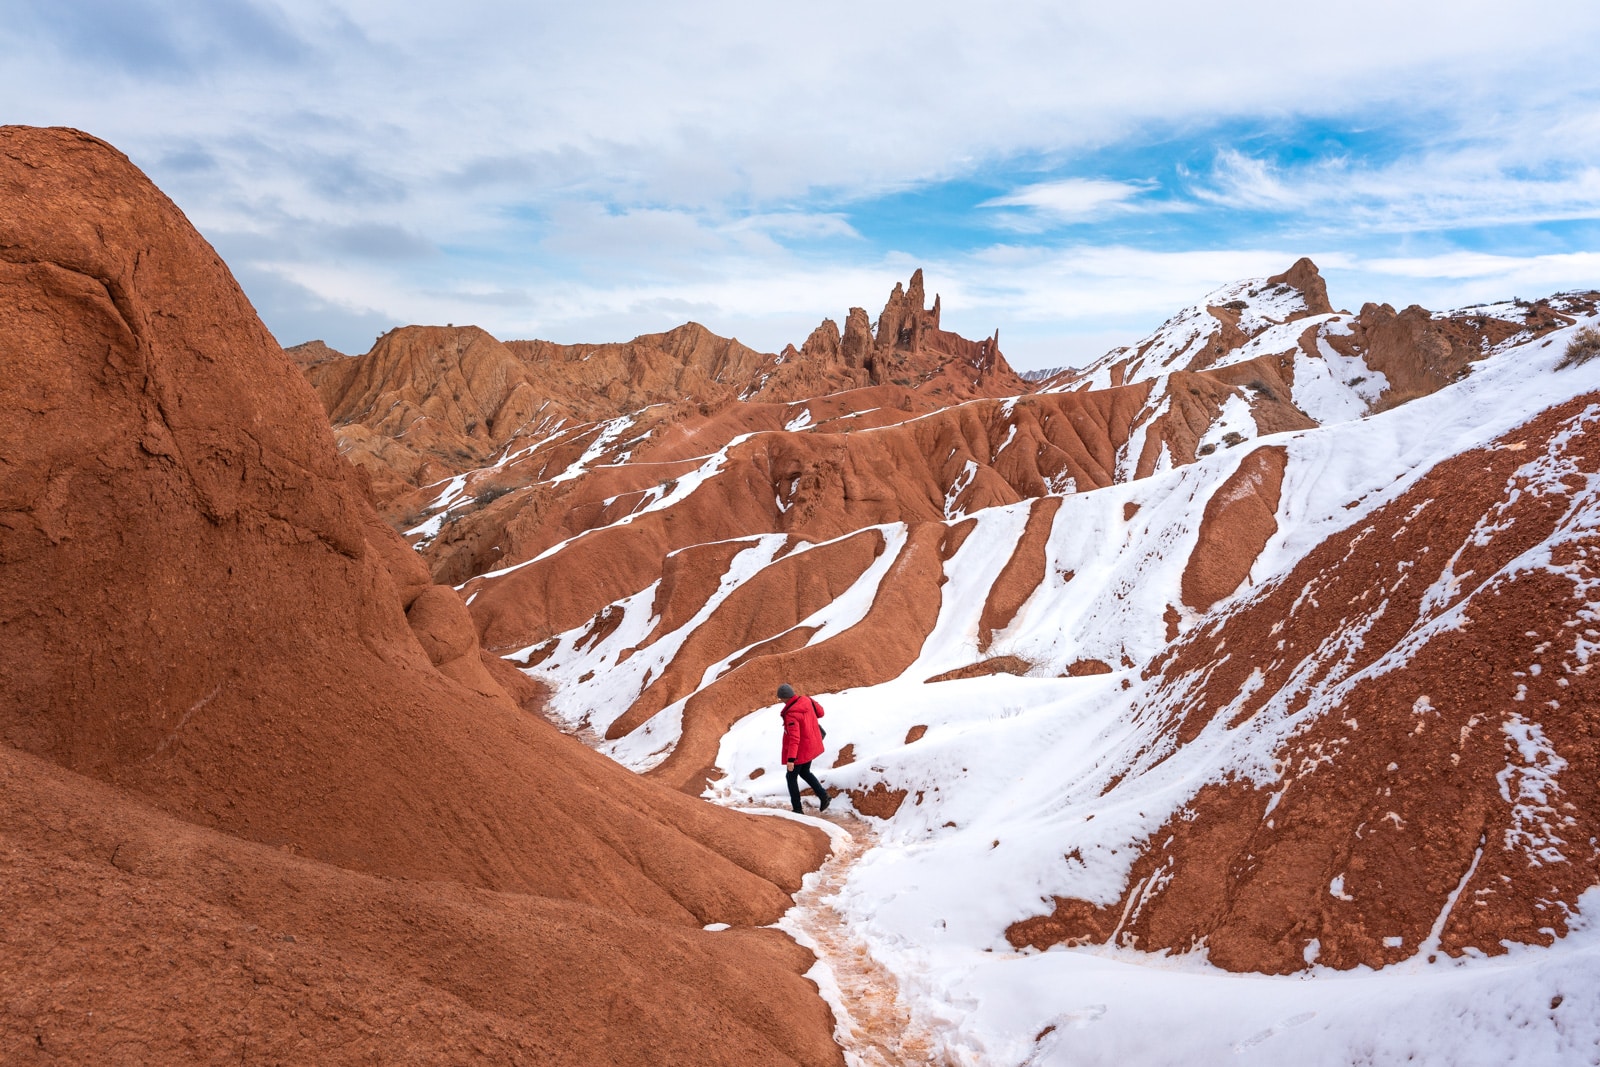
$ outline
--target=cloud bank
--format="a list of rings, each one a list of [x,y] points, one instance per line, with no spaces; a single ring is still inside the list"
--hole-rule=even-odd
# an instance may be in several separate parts
[[[819,318],[880,300],[893,280],[924,264],[954,323],[975,335],[1003,329],[1003,347],[1025,366],[1084,360],[1108,339],[1129,339],[1212,285],[1243,273],[1272,273],[1307,252],[1325,266],[1337,303],[1374,298],[1460,303],[1525,289],[1598,285],[1593,254],[1600,251],[1600,8],[1576,2],[1525,5],[1509,33],[1503,4],[1359,2],[1317,11],[1264,3],[1091,5],[1062,3],[861,5],[458,3],[68,0],[13,10],[0,29],[0,92],[9,121],[77,126],[111,140],[154,176],[228,259],[280,341],[317,337],[359,351],[384,327],[412,321],[478,322],[499,335],[604,340],[696,319],[766,349],[803,338]]]

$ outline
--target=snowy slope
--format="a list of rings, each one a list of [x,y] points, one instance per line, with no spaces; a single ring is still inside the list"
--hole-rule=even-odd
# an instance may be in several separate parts
[[[915,671],[885,685],[824,696],[832,749],[852,745],[855,762],[821,772],[828,785],[861,791],[879,783],[908,797],[882,827],[882,843],[855,871],[844,893],[844,911],[948,1035],[950,1056],[971,1063],[1064,1063],[1082,1056],[1134,1055],[1142,1062],[1346,1062],[1362,1056],[1416,1056],[1421,1062],[1550,1062],[1594,1042],[1600,983],[1592,977],[1597,941],[1581,931],[1548,952],[1524,949],[1498,960],[1416,961],[1374,973],[1312,969],[1297,979],[1238,978],[1206,966],[1203,953],[1171,960],[1107,947],[1017,954],[1000,933],[1051,895],[1116,902],[1145,840],[1208,783],[1241,774],[1270,783],[1280,771],[1273,756],[1301,723],[1291,715],[1238,732],[1217,727],[1161,760],[1163,676],[1142,679],[1134,668],[1082,679],[985,677],[927,685],[922,677],[974,658],[976,622],[971,590],[990,580],[980,563],[1018,528],[1015,507],[978,515],[979,527],[947,568],[953,589]],[[1277,532],[1256,562],[1250,579],[1258,588],[1281,578],[1313,548],[1402,495],[1441,461],[1492,441],[1569,397],[1600,390],[1600,364],[1554,373],[1564,333],[1488,362],[1466,382],[1383,415],[1276,439],[1290,451]],[[1178,597],[1179,571],[1208,491],[1238,458],[1218,457],[1147,481],[1065,499],[1053,525],[1047,576],[1072,571],[1072,579],[1048,578],[989,652],[1021,654],[1057,673],[1081,657],[1144,664],[1164,645],[1161,615]],[[772,707],[742,719],[725,738],[717,761],[728,773],[714,793],[729,803],[780,803]],[[1500,1005],[1468,1027],[1420,1033],[1405,1023],[1414,1017],[1446,1019],[1491,1003]],[[904,743],[911,726],[929,727],[920,741]],[[1572,1002],[1564,1015],[1549,1007],[1557,996]],[[1124,504],[1143,501],[1130,522]]]
[[[707,795],[736,806],[784,806],[772,685],[790,679],[828,706],[829,750],[817,768],[880,832],[832,904],[899,981],[952,1062],[1039,1064],[1128,1057],[1137,1062],[1344,1062],[1412,1057],[1422,1062],[1550,1062],[1595,1042],[1600,993],[1588,917],[1596,860],[1561,844],[1587,827],[1573,768],[1600,766],[1550,719],[1519,705],[1552,642],[1530,630],[1494,641],[1529,681],[1490,720],[1453,694],[1436,661],[1503,614],[1494,604],[1549,601],[1525,576],[1546,576],[1578,598],[1571,614],[1528,623],[1540,631],[1576,626],[1566,669],[1600,646],[1600,614],[1586,578],[1600,483],[1588,437],[1600,419],[1600,362],[1557,372],[1553,365],[1592,304],[1551,305],[1563,318],[1507,334],[1451,384],[1374,416],[1391,383],[1349,339],[1367,320],[1310,312],[1300,291],[1255,281],[1221,289],[1095,371],[1150,381],[1121,429],[1041,479],[1044,493],[988,507],[976,493],[1022,449],[1037,462],[1101,409],[1041,409],[1042,396],[890,418],[857,435],[883,463],[903,463],[908,431],[939,472],[922,506],[814,539],[768,529],[670,549],[662,575],[507,658],[555,684],[554,714],[626,765],[698,787],[713,762]],[[684,458],[671,485],[631,498],[609,527],[677,512],[779,454],[780,434],[814,437],[813,405],[796,405],[751,435]],[[1294,836],[1321,818],[1335,838],[1364,839],[1374,818],[1329,800],[1325,818],[1306,811],[1379,773],[1388,856],[1364,873],[1345,856],[1287,859]],[[1307,868],[1312,896],[1266,902],[1230,868],[1208,874],[1198,833],[1223,849]],[[1437,756],[1462,760],[1458,807],[1483,825],[1433,825],[1416,798],[1435,794]],[[543,467],[547,479],[595,459],[596,427]],[[1288,432],[1262,399],[1290,383],[1303,428]],[[799,475],[775,478],[778,516],[800,508]],[[884,498],[844,458],[845,499]],[[1407,752],[1413,721],[1428,743],[1461,732],[1454,751]],[[1422,687],[1391,714],[1370,694],[1393,685]],[[1451,1019],[1472,1010],[1474,1024],[1419,1034],[1406,1019]],[[1564,931],[1559,944],[1484,958],[1501,940],[1543,942]],[[1195,901],[1235,899],[1238,915],[1196,917]],[[1382,885],[1372,871],[1419,870],[1415,886]],[[1317,929],[1271,927],[1281,916],[1321,915]],[[1511,320],[1516,309],[1484,308],[1452,315]],[[1416,554],[1393,561],[1373,552],[1391,544]],[[1298,971],[1293,978],[1236,975],[1239,970]],[[1238,332],[1220,351],[1211,342],[1220,327]]]
[[[1046,386],[1044,391],[1100,389],[1154,378],[1177,371],[1204,369],[1294,349],[1301,332],[1334,316],[1313,313],[1304,294],[1286,282],[1259,278],[1239,281],[1218,288],[1166,320],[1157,330],[1137,344],[1113,350],[1082,370],[1063,375],[1063,380]],[[1248,344],[1224,353],[1219,336],[1226,326]]]

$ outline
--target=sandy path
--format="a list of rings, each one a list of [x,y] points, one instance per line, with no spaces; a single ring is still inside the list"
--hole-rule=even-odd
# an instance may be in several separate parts
[[[836,1015],[835,1035],[851,1067],[946,1067],[948,1061],[935,1058],[934,1043],[925,1030],[915,1026],[901,997],[896,978],[872,956],[865,942],[856,935],[833,905],[855,863],[875,844],[876,834],[869,821],[853,814],[837,813],[803,821],[828,823],[832,848],[828,858],[795,895],[795,903],[778,926],[815,953],[836,986],[836,993],[819,982],[819,989]],[[586,725],[575,728],[546,713],[547,721],[592,748],[603,751],[604,736]],[[754,813],[787,817],[787,809],[739,808]]]
[[[823,818],[840,832],[832,833],[833,849],[828,859],[795,896],[795,905],[779,925],[816,954],[837,985],[837,997],[822,988],[836,1015],[836,1035],[852,1067],[921,1067],[946,1063],[934,1055],[934,1043],[926,1031],[916,1026],[900,995],[896,978],[873,957],[864,942],[857,936],[834,905],[854,863],[875,844],[876,834],[867,821],[853,815],[829,815]]]

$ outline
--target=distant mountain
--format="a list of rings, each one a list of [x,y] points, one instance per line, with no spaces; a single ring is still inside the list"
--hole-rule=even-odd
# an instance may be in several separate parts
[[[1029,370],[1020,372],[1020,376],[1026,381],[1033,383],[1037,383],[1067,372],[1073,369],[1068,367],[1056,367],[1050,368]]]
[[[896,284],[874,328],[861,308],[851,308],[842,335],[833,320],[824,320],[799,349],[789,346],[780,353],[761,353],[694,323],[620,343],[564,345],[543,341],[499,341],[477,327],[403,327],[381,336],[371,351],[356,358],[326,359],[318,341],[290,350],[306,371],[326,406],[345,455],[370,471],[382,499],[402,509],[418,506],[406,491],[483,465],[517,440],[527,441],[563,427],[571,429],[666,406],[707,415],[743,403],[781,403],[878,386],[905,391],[909,402],[924,410],[975,397],[1013,395],[1027,388],[999,352],[997,337],[975,342],[941,329],[939,298],[927,309],[922,272],[915,272],[906,288]]]

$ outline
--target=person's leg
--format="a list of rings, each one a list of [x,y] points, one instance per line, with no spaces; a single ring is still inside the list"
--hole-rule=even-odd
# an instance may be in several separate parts
[[[786,780],[791,800],[792,810],[796,813],[802,812],[801,797],[798,782],[798,774],[800,767],[786,771]],[[808,768],[810,765],[802,765]]]
[[[812,789],[817,797],[821,808],[825,810],[830,802],[828,794],[811,770],[811,761],[796,766],[796,776],[803,778]],[[798,790],[797,785],[792,791],[792,795],[798,804]]]

